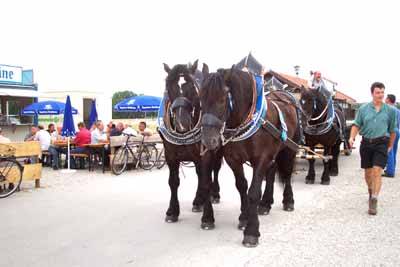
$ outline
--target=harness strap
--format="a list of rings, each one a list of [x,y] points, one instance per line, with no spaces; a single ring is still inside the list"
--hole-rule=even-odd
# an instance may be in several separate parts
[[[256,108],[257,95],[256,82],[253,76],[249,73],[248,73],[252,80],[252,84],[253,98],[251,107],[247,117],[243,124],[246,124],[251,121],[253,115]]]
[[[281,110],[277,104],[273,101],[271,101],[273,105],[274,105],[278,112],[279,119],[281,124],[281,129],[282,127],[280,138],[282,141],[286,141],[288,137],[287,138],[287,133],[288,129],[284,119],[283,114]]]

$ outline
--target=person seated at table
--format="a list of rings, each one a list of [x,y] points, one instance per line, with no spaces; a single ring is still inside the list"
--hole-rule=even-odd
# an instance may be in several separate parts
[[[104,130],[104,125],[102,121],[100,120],[99,119],[96,123],[96,128],[95,130],[91,132],[91,144],[97,144],[108,143],[108,138],[106,133]],[[106,155],[110,154],[110,150],[108,146],[109,145],[104,145],[105,155]],[[108,156],[104,158],[104,162],[106,166],[107,165],[109,160],[108,161]],[[93,148],[89,148],[93,150],[99,151],[99,148],[95,149]]]
[[[115,128],[112,129],[110,133],[110,137],[113,136],[119,136],[121,135],[123,130],[124,130],[124,126],[123,123],[119,122],[118,122]]]
[[[36,127],[32,127],[31,131],[32,131],[33,136],[25,140],[28,141],[39,141],[41,145],[41,150],[43,151],[47,151],[49,148],[51,141],[51,137],[48,131],[44,130],[44,126],[40,125]],[[31,163],[35,163],[35,159],[33,158],[30,159]]]
[[[64,152],[64,149],[60,147],[55,144],[56,142],[61,140],[65,140],[65,137],[61,136],[62,126],[57,126],[57,128],[56,129],[53,123],[51,128],[50,128],[50,124],[48,131],[52,133],[50,133],[51,139],[51,143],[48,150],[51,155],[52,159],[52,166],[53,170],[58,170],[59,162],[59,157],[60,153]],[[50,129],[53,128],[54,128],[54,130]]]
[[[106,133],[109,134],[110,133],[112,129],[116,127],[116,125],[111,121],[107,124]]]
[[[42,125],[40,125],[36,127],[32,127],[31,132],[32,130],[32,136],[26,139],[26,141],[38,141],[40,142],[42,151],[44,151],[48,150],[49,147],[51,142],[51,138],[50,134],[46,131]]]
[[[131,127],[131,125],[126,123],[124,126],[124,128],[122,132],[124,134],[136,136],[139,134]]]
[[[87,130],[84,122],[79,122],[78,125],[79,132],[77,132],[76,136],[73,140],[77,148],[71,149],[70,154],[87,154],[87,148],[84,146],[91,143],[91,131]],[[70,157],[70,167],[74,169],[75,167],[76,169],[76,164],[75,159]]]
[[[105,131],[104,130],[104,125],[102,121],[100,120],[99,119],[96,123],[96,129],[91,132],[91,144],[107,143],[108,141],[108,139]]]
[[[9,143],[11,142],[10,139],[4,136],[3,135],[2,128],[0,128],[0,143]]]
[[[32,126],[30,132],[25,136],[24,141],[33,141],[33,138],[37,130],[38,129],[34,126]]]
[[[56,131],[55,126],[53,123],[50,123],[48,126],[47,132],[48,131],[50,135],[54,132]]]
[[[93,123],[89,130],[91,132],[95,130],[96,128],[96,123]]]
[[[141,121],[139,124],[138,129],[139,127],[139,134],[143,135],[144,136],[151,136],[153,133],[151,129],[147,128],[147,125],[145,121]]]

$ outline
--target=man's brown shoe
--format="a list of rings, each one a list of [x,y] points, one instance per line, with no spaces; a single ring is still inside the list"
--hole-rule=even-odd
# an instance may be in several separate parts
[[[371,200],[369,202],[369,208],[368,213],[371,215],[376,215],[377,213],[377,198],[371,198]]]

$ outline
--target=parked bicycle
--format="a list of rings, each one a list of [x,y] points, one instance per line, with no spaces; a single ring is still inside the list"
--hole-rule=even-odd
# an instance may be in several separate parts
[[[19,188],[22,181],[23,169],[21,165],[14,156],[0,155],[0,198],[4,198],[9,196],[16,192]]]
[[[155,165],[156,168],[159,169],[163,168],[165,166],[166,162],[165,158],[164,147],[160,150],[157,150],[158,154],[157,152],[157,159]]]
[[[113,158],[111,168],[113,173],[117,175],[121,174],[126,170],[128,163],[133,163],[137,169],[139,167],[146,170],[150,170],[154,167],[157,160],[157,152],[156,145],[153,143],[148,144],[144,143],[144,135],[140,143],[136,143],[130,140],[134,135],[128,134],[124,134],[127,138],[121,147],[117,149]]]

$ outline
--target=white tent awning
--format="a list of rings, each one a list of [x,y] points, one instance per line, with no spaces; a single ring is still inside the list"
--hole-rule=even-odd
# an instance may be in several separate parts
[[[39,97],[42,95],[37,91],[28,89],[28,90],[19,89],[7,88],[0,88],[0,96],[6,96],[25,97]]]

